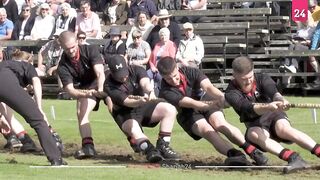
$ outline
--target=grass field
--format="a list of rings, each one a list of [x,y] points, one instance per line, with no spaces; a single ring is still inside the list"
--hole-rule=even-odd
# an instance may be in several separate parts
[[[100,110],[91,114],[91,124],[93,131],[93,136],[98,154],[97,158],[90,160],[77,160],[73,158],[72,153],[80,147],[81,141],[79,134],[76,118],[75,107],[75,101],[51,100],[44,100],[44,109],[48,116],[52,125],[62,138],[66,148],[65,159],[73,168],[33,168],[30,166],[45,166],[49,164],[44,156],[8,152],[2,149],[5,142],[3,138],[0,139],[0,179],[78,179],[165,179],[263,179],[320,179],[320,170],[309,170],[287,175],[282,175],[282,169],[248,170],[237,170],[227,171],[220,169],[189,169],[190,165],[213,165],[223,162],[224,157],[216,152],[210,144],[204,140],[194,141],[182,130],[178,124],[175,124],[171,144],[174,149],[182,155],[183,161],[170,164],[152,165],[145,163],[144,157],[141,157],[133,153],[125,137],[114,122],[102,103],[100,105]],[[288,111],[289,117],[293,126],[307,133],[318,142],[320,142],[320,110],[317,116],[319,123],[315,125],[312,119],[312,114],[310,109],[292,109]],[[312,165],[320,165],[320,159],[311,154],[307,151],[295,145],[290,145],[289,147],[298,152]],[[239,123],[237,115],[230,108],[225,110],[226,118],[233,124],[237,126],[244,132],[244,125]],[[319,103],[320,97],[288,97],[290,102],[299,103]],[[158,131],[158,127],[151,129],[145,128],[145,132],[150,138],[152,142],[156,141]],[[271,154],[266,154],[269,158],[269,164],[280,166],[287,164]],[[34,132],[28,125],[24,125],[33,138],[38,142]],[[51,114],[51,107],[54,107],[56,119],[53,120]],[[26,124],[21,117],[17,116],[24,124]],[[92,166],[86,168],[73,166]]]

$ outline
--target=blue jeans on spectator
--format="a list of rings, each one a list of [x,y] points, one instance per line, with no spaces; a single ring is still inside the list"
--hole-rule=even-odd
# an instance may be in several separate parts
[[[317,49],[319,45],[320,35],[320,23],[318,23],[315,30],[313,35],[312,37],[312,41],[311,48],[309,49],[314,50],[315,50]]]

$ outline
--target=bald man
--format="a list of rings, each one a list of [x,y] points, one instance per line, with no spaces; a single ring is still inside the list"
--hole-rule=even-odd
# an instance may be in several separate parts
[[[92,110],[97,110],[96,105],[98,105],[97,101],[103,92],[103,85],[105,78],[103,62],[104,62],[99,50],[99,46],[89,46],[85,45],[79,46],[77,40],[76,36],[73,32],[65,31],[59,35],[59,41],[64,51],[58,66],[58,74],[61,79],[64,88],[73,98],[77,99],[77,114],[80,133],[82,140],[82,148],[75,152],[75,158],[78,159],[90,158],[96,155],[93,141],[91,128],[88,116]],[[77,85],[77,88],[74,86]]]

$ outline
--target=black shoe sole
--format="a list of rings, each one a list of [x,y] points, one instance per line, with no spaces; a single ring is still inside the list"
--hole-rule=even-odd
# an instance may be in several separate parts
[[[234,157],[229,157],[225,159],[224,164],[227,166],[252,166],[252,164],[245,158],[240,157],[236,156]]]
[[[155,155],[153,156],[148,159],[147,158],[148,162],[152,163],[156,163],[161,161],[165,159],[163,157],[158,155]]]

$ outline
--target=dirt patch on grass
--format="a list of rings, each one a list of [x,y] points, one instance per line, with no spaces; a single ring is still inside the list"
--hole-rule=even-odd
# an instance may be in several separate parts
[[[156,168],[163,168],[186,169],[197,169],[196,166],[223,166],[225,158],[224,156],[209,156],[198,154],[180,153],[180,160],[174,161],[164,161],[160,163],[151,164],[147,162],[144,155],[133,152],[130,147],[127,148],[120,146],[99,145],[96,150],[97,150],[98,155],[92,159],[90,159],[94,161],[94,165],[100,164],[103,165],[124,165],[130,168],[145,168],[149,169]],[[81,145],[74,143],[65,143],[64,145],[63,158],[73,158],[75,152],[81,148]],[[253,169],[247,168],[249,169],[232,169],[238,171],[247,171],[254,175],[265,174],[267,170],[272,174],[277,173],[281,173],[281,169]],[[318,173],[320,169],[320,166],[314,166],[307,170],[297,172],[299,177],[308,177]],[[3,148],[4,144],[3,142],[0,142],[0,153],[8,153],[8,150]],[[17,163],[13,160],[8,160],[9,163]],[[9,153],[20,153],[16,151],[9,151]],[[204,168],[201,170],[213,170],[210,168]],[[222,169],[216,168],[223,171],[228,169]]]

